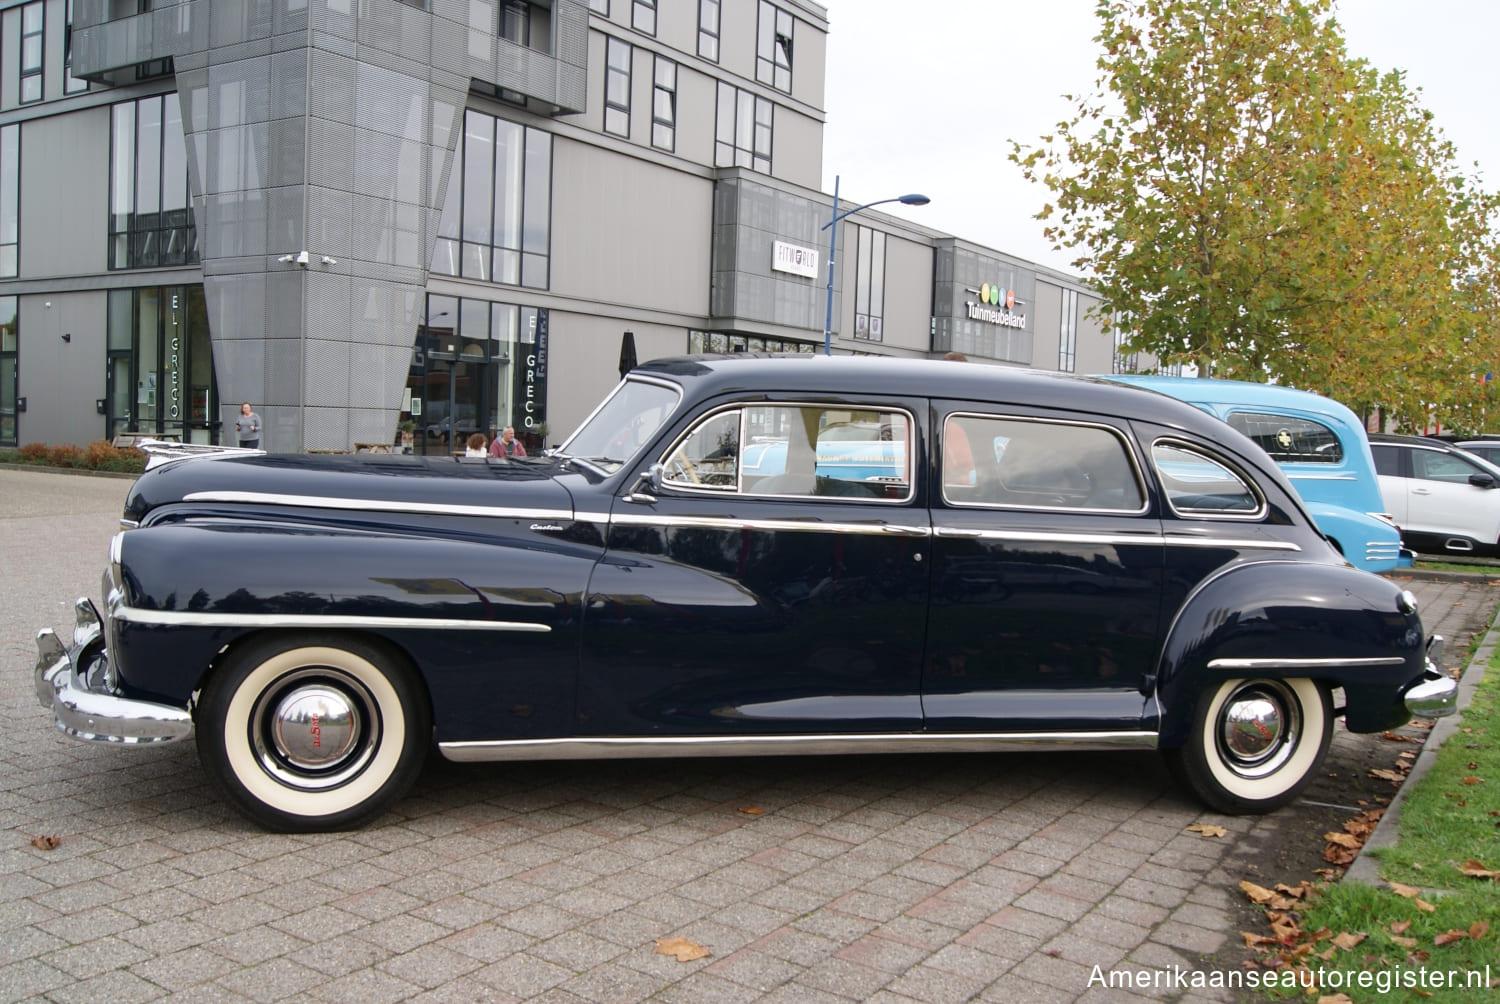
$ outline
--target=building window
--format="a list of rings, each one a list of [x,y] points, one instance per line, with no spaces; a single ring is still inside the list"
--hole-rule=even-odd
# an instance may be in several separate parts
[[[74,0],[67,0],[65,11],[64,62],[64,94],[71,94],[88,91],[90,85],[88,81],[72,76],[72,39],[74,16]]]
[[[0,277],[10,278],[18,276],[19,242],[19,206],[20,124],[10,124],[0,127]]]
[[[40,101],[43,95],[44,9],[43,0],[36,0],[21,7],[21,17],[20,102],[25,103]]]
[[[1076,364],[1076,349],[1078,294],[1073,290],[1062,290],[1062,299],[1058,364],[1058,370],[1062,372],[1073,372]]]
[[[791,91],[793,20],[791,14],[764,0],[761,1],[759,11],[756,79],[786,93]]]
[[[551,134],[469,109],[449,180],[431,271],[498,283],[544,289],[549,285]]]
[[[608,38],[605,89],[604,131],[621,136],[629,137],[632,47],[619,39]]]
[[[886,234],[863,226],[857,226],[857,244],[854,337],[874,341],[883,341],[883,309],[886,250]]]
[[[675,150],[677,63],[657,55],[655,60],[653,99],[652,145],[670,151]]]
[[[18,329],[17,296],[0,296],[0,446],[18,446],[17,413],[16,409],[18,389]]]
[[[206,306],[201,285],[111,290],[108,295],[106,394],[107,437],[126,431],[180,436],[183,442],[210,444],[219,438],[219,407]]]
[[[749,352],[791,353],[813,354],[821,350],[821,343],[803,342],[786,339],[729,333],[689,330],[687,348],[689,354],[719,354]]]
[[[740,166],[764,173],[770,173],[771,166],[773,122],[771,101],[720,81],[718,92],[715,156],[715,166]]]
[[[193,264],[199,261],[197,234],[190,200],[186,149],[177,94],[167,94],[112,105],[111,203],[109,268],[124,269]]]
[[[720,0],[699,0],[698,55],[718,63],[720,48],[720,31],[721,17]]]
[[[609,0],[589,0],[589,10],[605,17],[609,17],[609,9],[610,5]]]
[[[657,28],[657,5],[656,0],[633,0],[632,13],[632,27],[638,30],[654,36]]]
[[[530,46],[530,4],[524,0],[507,0],[501,11],[501,37],[518,45]]]

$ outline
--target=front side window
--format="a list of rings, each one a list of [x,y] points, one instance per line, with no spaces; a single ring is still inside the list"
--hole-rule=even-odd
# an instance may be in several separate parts
[[[1179,513],[1197,516],[1217,516],[1258,517],[1264,511],[1259,495],[1240,475],[1221,462],[1194,448],[1169,442],[1158,442],[1152,446],[1152,458],[1172,509]]]
[[[664,482],[678,488],[777,497],[835,497],[860,500],[905,501],[911,497],[911,417],[902,411],[810,405],[757,405],[716,413],[701,421],[669,451],[664,461]]]
[[[633,0],[632,15],[632,27],[638,30],[654,36],[656,32],[656,25],[657,7],[656,0]]]
[[[1478,466],[1454,454],[1428,449],[1416,449],[1411,452],[1414,474],[1416,479],[1443,482],[1453,484],[1466,484],[1472,475],[1484,473]]]
[[[725,167],[732,166],[746,167],[763,173],[771,173],[773,113],[771,101],[721,81],[718,90],[715,156],[715,166]]]
[[[699,0],[698,55],[714,62],[718,62],[720,49],[720,29],[721,19],[720,0]]]
[[[786,93],[791,91],[793,20],[790,13],[779,8],[766,0],[761,0],[759,12],[756,79]]]
[[[1340,463],[1343,459],[1343,449],[1337,434],[1329,427],[1314,420],[1289,416],[1248,412],[1232,412],[1227,419],[1228,424],[1254,441],[1277,462],[1314,463]]]
[[[503,284],[545,289],[549,285],[551,146],[551,134],[473,110],[465,112],[464,133],[454,157],[431,267],[434,272]]]
[[[658,55],[655,60],[653,100],[652,145],[670,151],[675,149],[676,104],[677,100],[677,63]]]
[[[22,5],[21,17],[20,102],[25,103],[40,101],[43,96],[44,12],[44,3],[40,0]]]
[[[607,60],[605,84],[604,127],[606,132],[629,137],[632,47],[619,39],[609,38],[607,46]]]
[[[20,124],[10,124],[0,127],[0,277],[16,277],[18,273],[19,243],[19,206]]]
[[[943,496],[950,504],[1007,507],[1139,512],[1144,509],[1144,493],[1127,445],[1117,431],[1106,427],[971,414],[954,414],[945,419],[941,447]]]
[[[854,337],[874,341],[883,341],[883,304],[885,277],[886,234],[859,225],[857,241],[857,253]]]
[[[190,200],[186,148],[177,94],[166,94],[112,105],[111,203],[109,268],[124,269],[193,264],[199,260],[198,238]]]
[[[17,410],[18,378],[18,326],[17,297],[13,295],[0,296],[0,446],[18,446]]]

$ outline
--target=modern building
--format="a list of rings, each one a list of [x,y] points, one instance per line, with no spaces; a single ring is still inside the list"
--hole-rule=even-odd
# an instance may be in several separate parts
[[[830,302],[832,351],[913,356],[960,350],[976,361],[1086,372],[1113,368],[1112,340],[1085,314],[1094,297],[1080,280],[868,208],[839,222],[833,279],[826,254],[834,199],[821,191],[827,9],[807,0],[217,0],[0,0],[0,444],[86,442],[130,431],[230,442],[240,401],[250,401],[265,420],[264,446],[274,451],[344,450],[392,442],[410,428],[418,451],[450,450],[452,434],[512,425],[534,439],[564,435],[619,377],[623,353],[645,358],[705,350],[822,351]]]

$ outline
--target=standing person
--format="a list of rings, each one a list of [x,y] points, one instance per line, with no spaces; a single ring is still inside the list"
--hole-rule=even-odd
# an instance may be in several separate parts
[[[506,426],[490,446],[490,456],[506,458],[527,456],[525,448],[515,437],[515,431],[513,426]]]
[[[241,405],[240,413],[235,423],[238,444],[241,448],[258,449],[260,445],[261,421],[260,416],[252,410],[250,403],[246,402]]]

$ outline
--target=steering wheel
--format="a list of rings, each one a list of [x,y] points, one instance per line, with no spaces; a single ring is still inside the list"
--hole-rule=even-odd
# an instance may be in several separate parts
[[[695,485],[701,485],[702,482],[692,462],[685,456],[681,454],[675,454],[671,460],[673,475],[680,474]]]

